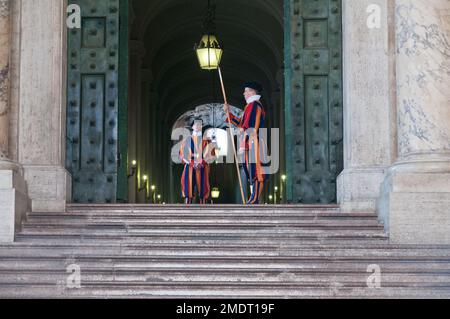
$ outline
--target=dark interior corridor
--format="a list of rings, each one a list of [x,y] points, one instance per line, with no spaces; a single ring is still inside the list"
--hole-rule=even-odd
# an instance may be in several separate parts
[[[202,23],[207,6],[208,0],[130,0],[129,17],[129,66],[128,161],[136,160],[136,175],[129,180],[129,202],[150,203],[155,200],[162,203],[181,203],[179,180],[182,166],[172,165],[170,155],[173,144],[170,138],[173,125],[181,115],[201,105],[223,102],[217,71],[205,71],[200,69],[194,50],[194,44],[198,43],[203,33]],[[216,5],[215,33],[224,49],[221,65],[230,104],[242,108],[245,104],[242,94],[242,82],[249,80],[258,80],[264,87],[263,103],[266,107],[268,128],[283,128],[284,109],[283,102],[283,0],[263,1],[215,0],[210,3]],[[221,191],[220,203],[238,203],[237,180],[234,165],[219,164],[212,167],[211,187],[219,187]],[[269,202],[269,194],[273,192],[275,180],[279,181],[281,176],[275,175],[267,185],[264,201]],[[146,183],[143,179],[144,174],[148,179]]]

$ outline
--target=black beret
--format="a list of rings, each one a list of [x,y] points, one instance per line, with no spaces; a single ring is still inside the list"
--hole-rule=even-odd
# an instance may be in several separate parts
[[[243,86],[244,90],[246,88],[250,88],[255,90],[256,91],[260,93],[263,91],[263,88],[261,84],[257,82],[253,81],[248,81],[250,82],[245,82]]]

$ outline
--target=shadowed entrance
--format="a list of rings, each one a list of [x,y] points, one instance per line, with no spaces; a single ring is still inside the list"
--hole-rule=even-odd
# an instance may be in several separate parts
[[[207,1],[185,1],[127,0],[115,1],[118,6],[110,6],[91,0],[72,0],[83,8],[83,28],[69,33],[69,69],[67,169],[74,175],[73,193],[74,202],[100,203],[105,202],[155,203],[180,203],[181,198],[177,188],[178,177],[171,160],[171,130],[178,118],[199,105],[222,102],[217,74],[200,70],[193,46],[203,34],[202,23]],[[343,114],[342,89],[341,1],[272,1],[258,0],[246,2],[234,0],[224,1],[216,0],[216,35],[225,49],[221,64],[230,104],[243,107],[242,82],[255,79],[264,86],[263,103],[266,109],[266,127],[280,129],[280,171],[269,179],[263,195],[263,203],[336,203],[336,179],[343,167]],[[233,203],[231,198],[225,202]]]

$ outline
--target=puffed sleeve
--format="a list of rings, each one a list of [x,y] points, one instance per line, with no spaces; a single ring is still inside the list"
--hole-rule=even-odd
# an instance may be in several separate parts
[[[234,115],[233,113],[229,112],[229,116],[230,118],[228,119],[227,117],[226,122],[229,123],[230,123],[231,120],[231,124],[235,125],[233,126],[239,127],[242,121],[242,118],[240,118]],[[228,120],[230,119],[230,121]]]

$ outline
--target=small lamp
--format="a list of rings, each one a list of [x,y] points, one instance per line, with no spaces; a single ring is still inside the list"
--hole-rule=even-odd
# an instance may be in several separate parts
[[[280,187],[281,185],[280,200],[282,204],[284,201],[284,195],[285,197],[284,190],[284,184],[286,183],[287,177],[284,173],[281,177],[281,182],[282,180]]]
[[[194,47],[197,53],[197,57],[201,68],[205,70],[214,70],[218,68],[222,57],[223,51],[215,35],[211,34],[205,34],[202,38],[199,44]]]
[[[156,187],[157,186],[153,185],[151,186],[151,190],[153,194],[153,199],[152,197],[153,201],[153,204],[157,203],[156,202]]]
[[[137,161],[135,160],[133,160],[132,163],[130,170],[130,174],[126,176],[129,178],[133,177],[135,175],[137,167]]]
[[[141,191],[145,189],[145,190],[147,189],[148,177],[149,176],[145,175],[142,177],[143,185],[140,189],[139,187],[139,191]]]
[[[219,188],[215,187],[211,192],[211,196],[213,199],[217,199],[220,198],[220,192]]]

